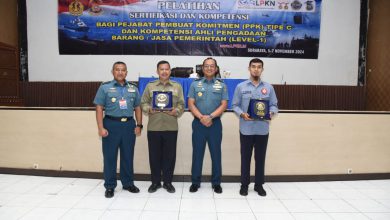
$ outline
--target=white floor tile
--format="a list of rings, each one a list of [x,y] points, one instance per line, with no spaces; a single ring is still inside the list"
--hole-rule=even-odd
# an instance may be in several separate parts
[[[46,200],[42,202],[39,206],[42,207],[62,208],[71,208],[77,204],[83,197],[83,196],[62,195],[61,195],[57,195],[55,196],[51,196]]]
[[[218,213],[221,212],[251,212],[251,210],[247,201],[248,200],[242,199],[215,199],[216,209]]]
[[[168,198],[170,199],[156,198],[149,198],[144,209],[144,210],[153,211],[165,211],[178,212],[180,207],[180,199],[176,199]]]
[[[179,218],[179,220],[217,220],[217,213],[215,212],[190,212],[180,211]]]
[[[338,189],[334,190],[330,190],[338,197],[342,199],[369,199],[369,197],[368,197],[359,191],[354,189]]]
[[[63,215],[60,219],[63,220],[97,220],[103,215],[104,211],[105,210],[101,210],[83,209],[71,209]]]
[[[359,213],[328,213],[329,216],[335,220],[368,220],[369,218],[364,215],[365,214]]]
[[[84,196],[88,194],[90,192],[95,188],[95,186],[85,185],[75,185],[71,184],[73,185],[68,185],[64,188],[57,194],[62,195],[80,195]],[[103,193],[102,195],[104,195]]]
[[[323,212],[313,201],[309,200],[282,200],[282,202],[290,212],[294,213],[295,212],[299,212],[301,213],[306,212],[308,213]]]
[[[260,220],[294,220],[293,216],[289,213],[255,213],[256,218]]]
[[[313,199],[338,199],[338,198],[331,190],[323,189],[301,189],[301,190],[308,198]]]
[[[63,208],[35,208],[29,212],[20,219],[23,220],[38,220],[36,219],[43,220],[49,220],[58,219],[65,214],[68,210],[69,209]]]
[[[389,220],[390,218],[390,213],[363,213],[367,216],[372,220]]]
[[[102,216],[100,219],[101,220],[138,220],[141,214],[141,211],[127,210],[107,210]]]
[[[108,208],[113,202],[115,198],[116,197],[108,199],[103,196],[85,196],[87,197],[83,197],[80,201],[78,201],[74,207],[74,208],[79,209],[89,209],[104,210]]]
[[[141,213],[140,220],[157,220],[155,219],[162,220],[174,220],[178,219],[178,214],[180,213],[176,212],[166,211],[167,212],[159,211],[145,211]]]
[[[3,206],[1,207],[0,208],[0,219],[9,220],[19,219],[28,212],[34,208],[32,207],[25,206],[21,207],[17,207]]]
[[[13,193],[1,193],[0,191],[0,206],[4,206],[5,205],[11,200],[18,196],[19,196],[19,194]]]
[[[248,200],[248,202],[252,211],[256,213],[284,213],[288,212],[288,211],[284,205],[278,200]]]
[[[276,197],[280,198],[281,199],[293,199],[298,200],[309,199],[301,190],[297,189],[272,189],[272,190]]]
[[[338,213],[336,212],[343,213],[358,212],[358,210],[354,208],[346,202],[342,200],[312,200],[325,212],[331,213],[333,212]]]
[[[33,188],[26,193],[33,194],[42,194],[53,195],[57,194],[63,189],[67,186],[65,185],[47,184],[43,184]]]
[[[326,181],[318,183],[328,189],[337,190],[341,190],[350,189],[350,187],[343,182],[337,181]]]
[[[180,207],[180,211],[187,212],[199,212],[197,213],[206,212],[216,212],[215,203],[213,199],[193,199],[183,198],[181,201]]]
[[[123,197],[119,197],[115,199],[109,207],[109,209],[113,210],[117,209],[124,210],[143,210],[145,207],[148,198],[135,198]]]
[[[297,220],[332,220],[332,218],[325,213],[292,213],[293,217]]]
[[[388,208],[390,208],[390,197],[386,198],[388,199],[379,199],[375,200],[377,201]]]
[[[217,213],[218,217],[218,219],[229,220],[240,220],[238,219],[245,220],[256,220],[256,218],[254,214],[252,213],[242,213],[238,212],[230,213],[222,212],[224,213]]]
[[[214,194],[210,183],[202,183],[201,187],[197,193],[189,193],[190,182],[174,182],[176,193],[167,193],[165,189],[160,189],[155,193],[147,193],[150,181],[136,181],[135,183],[142,192],[134,194],[122,189],[120,180],[116,189],[114,198],[108,199],[104,197],[105,189],[103,185],[103,180],[96,179],[63,178],[0,174],[0,219],[78,219],[82,220],[97,219],[175,219],[200,219],[204,220],[227,219],[237,219],[241,220],[252,219],[277,219],[337,219],[345,220],[376,219],[390,219],[390,180],[348,181],[267,183],[263,186],[267,192],[267,197],[261,197],[253,189],[253,182],[249,187],[249,196],[239,196],[240,183],[222,183],[223,194]]]
[[[372,199],[383,199],[390,198],[390,191],[388,191],[380,189],[360,189],[359,192],[360,192],[366,196]]]
[[[390,208],[388,208],[376,201],[372,200],[346,200],[349,204],[361,212],[390,212]]]
[[[28,206],[35,207],[39,205],[49,198],[51,197],[48,195],[29,194],[23,194],[25,195],[20,195],[13,199],[6,204],[9,206],[20,206],[18,207]]]

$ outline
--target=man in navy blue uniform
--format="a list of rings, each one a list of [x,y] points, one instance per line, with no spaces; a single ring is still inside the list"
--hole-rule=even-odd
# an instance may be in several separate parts
[[[253,58],[249,63],[248,69],[250,73],[250,78],[242,83],[238,84],[235,90],[232,102],[233,111],[240,117],[240,127],[241,161],[241,183],[240,194],[244,196],[248,195],[248,187],[250,183],[250,167],[253,148],[255,153],[255,183],[254,190],[261,196],[266,196],[266,192],[263,187],[264,181],[264,166],[269,133],[269,121],[265,120],[253,120],[247,112],[250,99],[261,99],[269,101],[269,109],[271,117],[278,112],[277,99],[274,89],[270,84],[261,80],[261,75],[263,71],[263,61],[257,58]]]
[[[212,161],[212,186],[215,193],[222,193],[221,180],[222,173],[221,156],[222,128],[220,117],[227,108],[228,96],[227,88],[224,82],[215,78],[218,66],[216,60],[212,58],[208,58],[203,61],[202,69],[204,76],[203,78],[194,80],[190,87],[188,95],[188,107],[194,116],[192,127],[193,131],[192,136],[193,153],[192,162],[192,184],[189,190],[191,192],[196,192],[200,186],[201,180],[203,160],[206,144],[207,142],[208,144]]]
[[[140,95],[137,87],[126,80],[127,72],[127,68],[125,63],[120,61],[113,64],[112,72],[114,80],[102,83],[98,90],[94,100],[96,107],[96,118],[98,129],[98,133],[102,138],[102,144],[104,163],[105,197],[110,198],[114,196],[114,192],[117,185],[116,171],[117,166],[118,148],[120,151],[120,178],[123,188],[133,193],[138,193],[139,189],[134,185],[133,178],[133,160],[136,135],[139,136],[143,127],[142,122],[142,114],[140,106]],[[135,111],[136,124],[133,116]],[[103,119],[103,110],[105,113]]]

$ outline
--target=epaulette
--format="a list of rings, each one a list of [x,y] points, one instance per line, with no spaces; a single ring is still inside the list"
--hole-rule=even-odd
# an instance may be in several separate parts
[[[132,82],[128,82],[128,84],[130,84],[138,88],[138,83]]]
[[[198,78],[193,81],[198,81],[202,80],[202,78]]]
[[[110,83],[112,81],[105,81],[107,82],[102,82],[102,86],[103,85]]]
[[[223,79],[217,78],[216,79],[216,80],[221,82],[224,83]]]

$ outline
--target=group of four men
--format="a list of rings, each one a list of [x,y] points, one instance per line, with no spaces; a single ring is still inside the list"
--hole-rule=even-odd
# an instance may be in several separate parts
[[[115,62],[111,71],[115,79],[104,83],[99,87],[94,102],[96,106],[96,117],[99,134],[102,138],[104,165],[105,197],[110,198],[114,196],[114,192],[117,184],[116,177],[118,150],[120,150],[120,178],[123,188],[133,193],[139,192],[133,181],[133,162],[135,138],[140,135],[143,127],[142,122],[142,111],[149,116],[147,134],[152,184],[147,191],[153,193],[162,187],[171,193],[176,192],[172,182],[176,158],[176,147],[178,131],[178,125],[177,118],[183,114],[185,106],[183,91],[180,83],[170,80],[171,68],[167,61],[160,61],[157,65],[157,72],[159,79],[148,83],[141,97],[136,86],[126,80],[127,72],[126,64],[122,62]],[[221,116],[227,108],[229,98],[226,85],[222,80],[215,78],[218,66],[215,58],[205,58],[202,67],[204,77],[196,80],[191,84],[188,96],[188,107],[194,117],[192,124],[192,184],[188,190],[193,193],[200,189],[203,161],[206,143],[208,144],[212,161],[212,187],[215,193],[222,193],[221,180],[222,173],[221,154],[222,130]],[[240,118],[241,168],[241,187],[239,193],[245,197],[248,193],[248,186],[250,182],[250,166],[253,148],[255,152],[255,184],[254,189],[261,196],[265,196],[266,192],[263,187],[264,181],[264,167],[269,129],[269,120],[254,120],[248,115],[247,111],[250,99],[264,99],[269,101],[271,117],[278,112],[277,101],[275,91],[271,85],[261,80],[264,62],[254,57],[249,63],[250,78],[236,86],[232,102],[233,110]],[[154,109],[152,104],[154,91],[172,91],[172,109],[167,111],[158,111]],[[161,186],[161,177],[163,182]]]

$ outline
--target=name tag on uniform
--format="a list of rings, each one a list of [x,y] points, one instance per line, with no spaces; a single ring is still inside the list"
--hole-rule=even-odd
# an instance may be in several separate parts
[[[119,101],[119,105],[120,109],[123,109],[121,110],[126,109],[127,109],[127,101],[124,99],[123,99]]]

